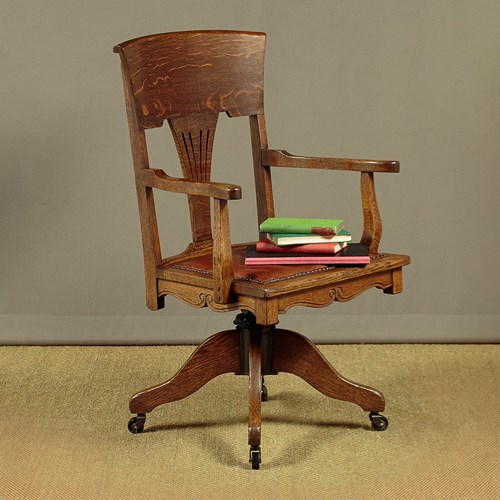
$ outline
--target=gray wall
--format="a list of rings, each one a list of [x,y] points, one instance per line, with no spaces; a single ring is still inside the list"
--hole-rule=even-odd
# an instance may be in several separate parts
[[[404,294],[392,297],[372,289],[354,301],[320,310],[297,308],[282,317],[281,326],[300,329],[318,341],[473,341],[499,340],[499,246],[500,70],[499,47],[500,5],[499,1],[323,0],[295,1],[241,0],[48,1],[25,0],[21,2],[3,2],[0,19],[2,112],[0,116],[0,343],[157,342],[192,342],[231,325],[233,316],[191,309],[169,298],[165,310],[153,313],[146,309],[140,237],[118,55],[111,53],[114,44],[143,34],[192,29],[237,29],[267,31],[266,108],[270,146],[297,154],[401,160],[401,174],[377,176],[377,192],[385,228],[380,250],[411,254],[412,265],[404,269]],[[342,216],[358,238],[361,224],[357,175],[348,173],[279,171],[274,176],[278,215]],[[242,184],[245,198],[230,205],[234,242],[256,238],[256,221],[247,119],[222,119],[217,133],[213,179]],[[159,193],[158,202],[164,254],[182,250],[189,236],[186,204],[180,196]],[[151,132],[153,164],[175,175],[180,172],[167,127]]]

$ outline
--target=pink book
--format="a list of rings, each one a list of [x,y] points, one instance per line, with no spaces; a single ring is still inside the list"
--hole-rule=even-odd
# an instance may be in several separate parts
[[[270,252],[257,252],[255,245],[249,245],[246,252],[245,265],[286,265],[309,264],[342,265],[361,265],[368,264],[370,260],[367,246],[360,244],[350,244],[335,255],[316,254],[303,254],[295,252],[286,253]]]
[[[257,252],[286,253],[292,253],[296,252],[301,253],[308,253],[335,254],[347,246],[347,242],[335,242],[327,243],[307,244],[299,245],[279,246],[268,240],[262,240],[257,242],[256,247]]]

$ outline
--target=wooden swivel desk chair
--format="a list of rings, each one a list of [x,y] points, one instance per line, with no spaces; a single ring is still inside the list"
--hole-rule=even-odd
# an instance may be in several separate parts
[[[241,310],[235,319],[236,328],[214,334],[202,343],[174,376],[166,382],[135,394],[130,400],[130,412],[138,414],[129,421],[129,431],[139,433],[143,430],[147,413],[159,405],[187,397],[218,375],[230,372],[249,375],[249,408],[248,439],[252,468],[258,469],[261,461],[261,401],[268,399],[262,376],[286,372],[297,375],[326,396],[354,403],[369,413],[374,430],[384,430],[389,422],[380,412],[384,410],[384,397],[379,391],[347,380],[336,371],[309,340],[295,332],[275,327],[279,316],[293,306],[324,307],[335,301],[348,301],[373,286],[393,295],[402,291],[402,266],[409,264],[408,256],[377,253],[382,228],[374,190],[374,172],[399,172],[399,162],[303,157],[268,148],[263,101],[264,33],[221,31],[192,31],[145,36],[119,44],[113,50],[120,54],[141,225],[144,256],[147,306],[152,310],[164,308],[164,296],[170,295],[194,307],[208,307],[217,312]],[[249,116],[259,224],[275,214],[270,167],[313,168],[356,171],[361,174],[361,193],[364,224],[361,242],[369,247],[373,262],[363,267],[338,267],[311,265],[245,267],[245,244],[231,244],[227,201],[240,199],[242,194],[240,186],[210,181],[212,148],[218,116],[222,111],[231,117]],[[187,194],[193,240],[181,254],[164,259],[160,248],[153,189]],[[160,169],[150,168],[145,131],[162,125],[166,119],[170,125],[182,167],[184,178],[173,178]],[[211,198],[213,202],[213,224],[211,218]]]

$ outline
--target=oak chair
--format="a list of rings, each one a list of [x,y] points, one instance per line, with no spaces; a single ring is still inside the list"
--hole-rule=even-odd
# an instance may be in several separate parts
[[[228,31],[191,31],[144,36],[117,45],[113,50],[120,55],[140,217],[144,255],[147,306],[152,310],[164,308],[164,296],[172,296],[194,307],[208,307],[216,312],[241,311],[236,317],[235,328],[214,334],[202,343],[174,376],[166,382],[137,393],[131,398],[129,430],[133,433],[142,432],[147,414],[159,405],[185,398],[219,375],[229,373],[249,375],[249,406],[248,439],[252,469],[258,469],[261,462],[261,402],[268,398],[263,376],[286,372],[297,375],[326,396],[353,403],[368,411],[373,429],[384,430],[389,423],[381,413],[385,406],[384,397],[379,391],[348,380],[338,373],[307,338],[293,331],[277,328],[278,317],[293,306],[324,307],[335,301],[349,301],[373,286],[393,295],[402,291],[402,266],[409,264],[409,256],[377,252],[382,228],[374,187],[374,173],[399,172],[399,163],[395,161],[376,161],[295,156],[285,151],[268,149],[263,102],[264,33]],[[242,193],[240,186],[211,181],[211,157],[218,116],[223,111],[230,117],[249,116],[259,224],[275,214],[271,177],[271,168],[314,168],[360,172],[363,227],[361,243],[368,246],[372,260],[369,265],[342,267],[318,265],[270,266],[244,266],[245,244],[231,244],[227,201],[241,199]],[[167,258],[161,253],[153,189],[187,194],[193,240],[181,254]],[[182,167],[183,178],[175,178],[149,165],[145,130],[162,126],[166,120],[170,127]]]

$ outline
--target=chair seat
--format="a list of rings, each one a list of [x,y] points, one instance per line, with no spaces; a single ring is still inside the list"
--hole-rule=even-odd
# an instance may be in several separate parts
[[[364,289],[374,285],[384,289],[392,287],[393,282],[392,271],[399,269],[403,266],[409,264],[409,257],[405,255],[379,253],[374,256],[369,264],[361,266],[351,266],[315,265],[311,264],[303,265],[280,265],[246,266],[244,263],[247,244],[232,245],[234,276],[232,289],[235,294],[261,298],[270,298],[299,292],[303,294],[309,290],[327,287],[332,287],[339,284],[356,283]],[[207,252],[203,254],[178,260],[164,262],[158,267],[157,278],[183,283],[191,284],[195,283],[199,286],[209,288],[213,286],[212,275],[213,269],[211,253]],[[372,277],[362,281],[363,277]]]

